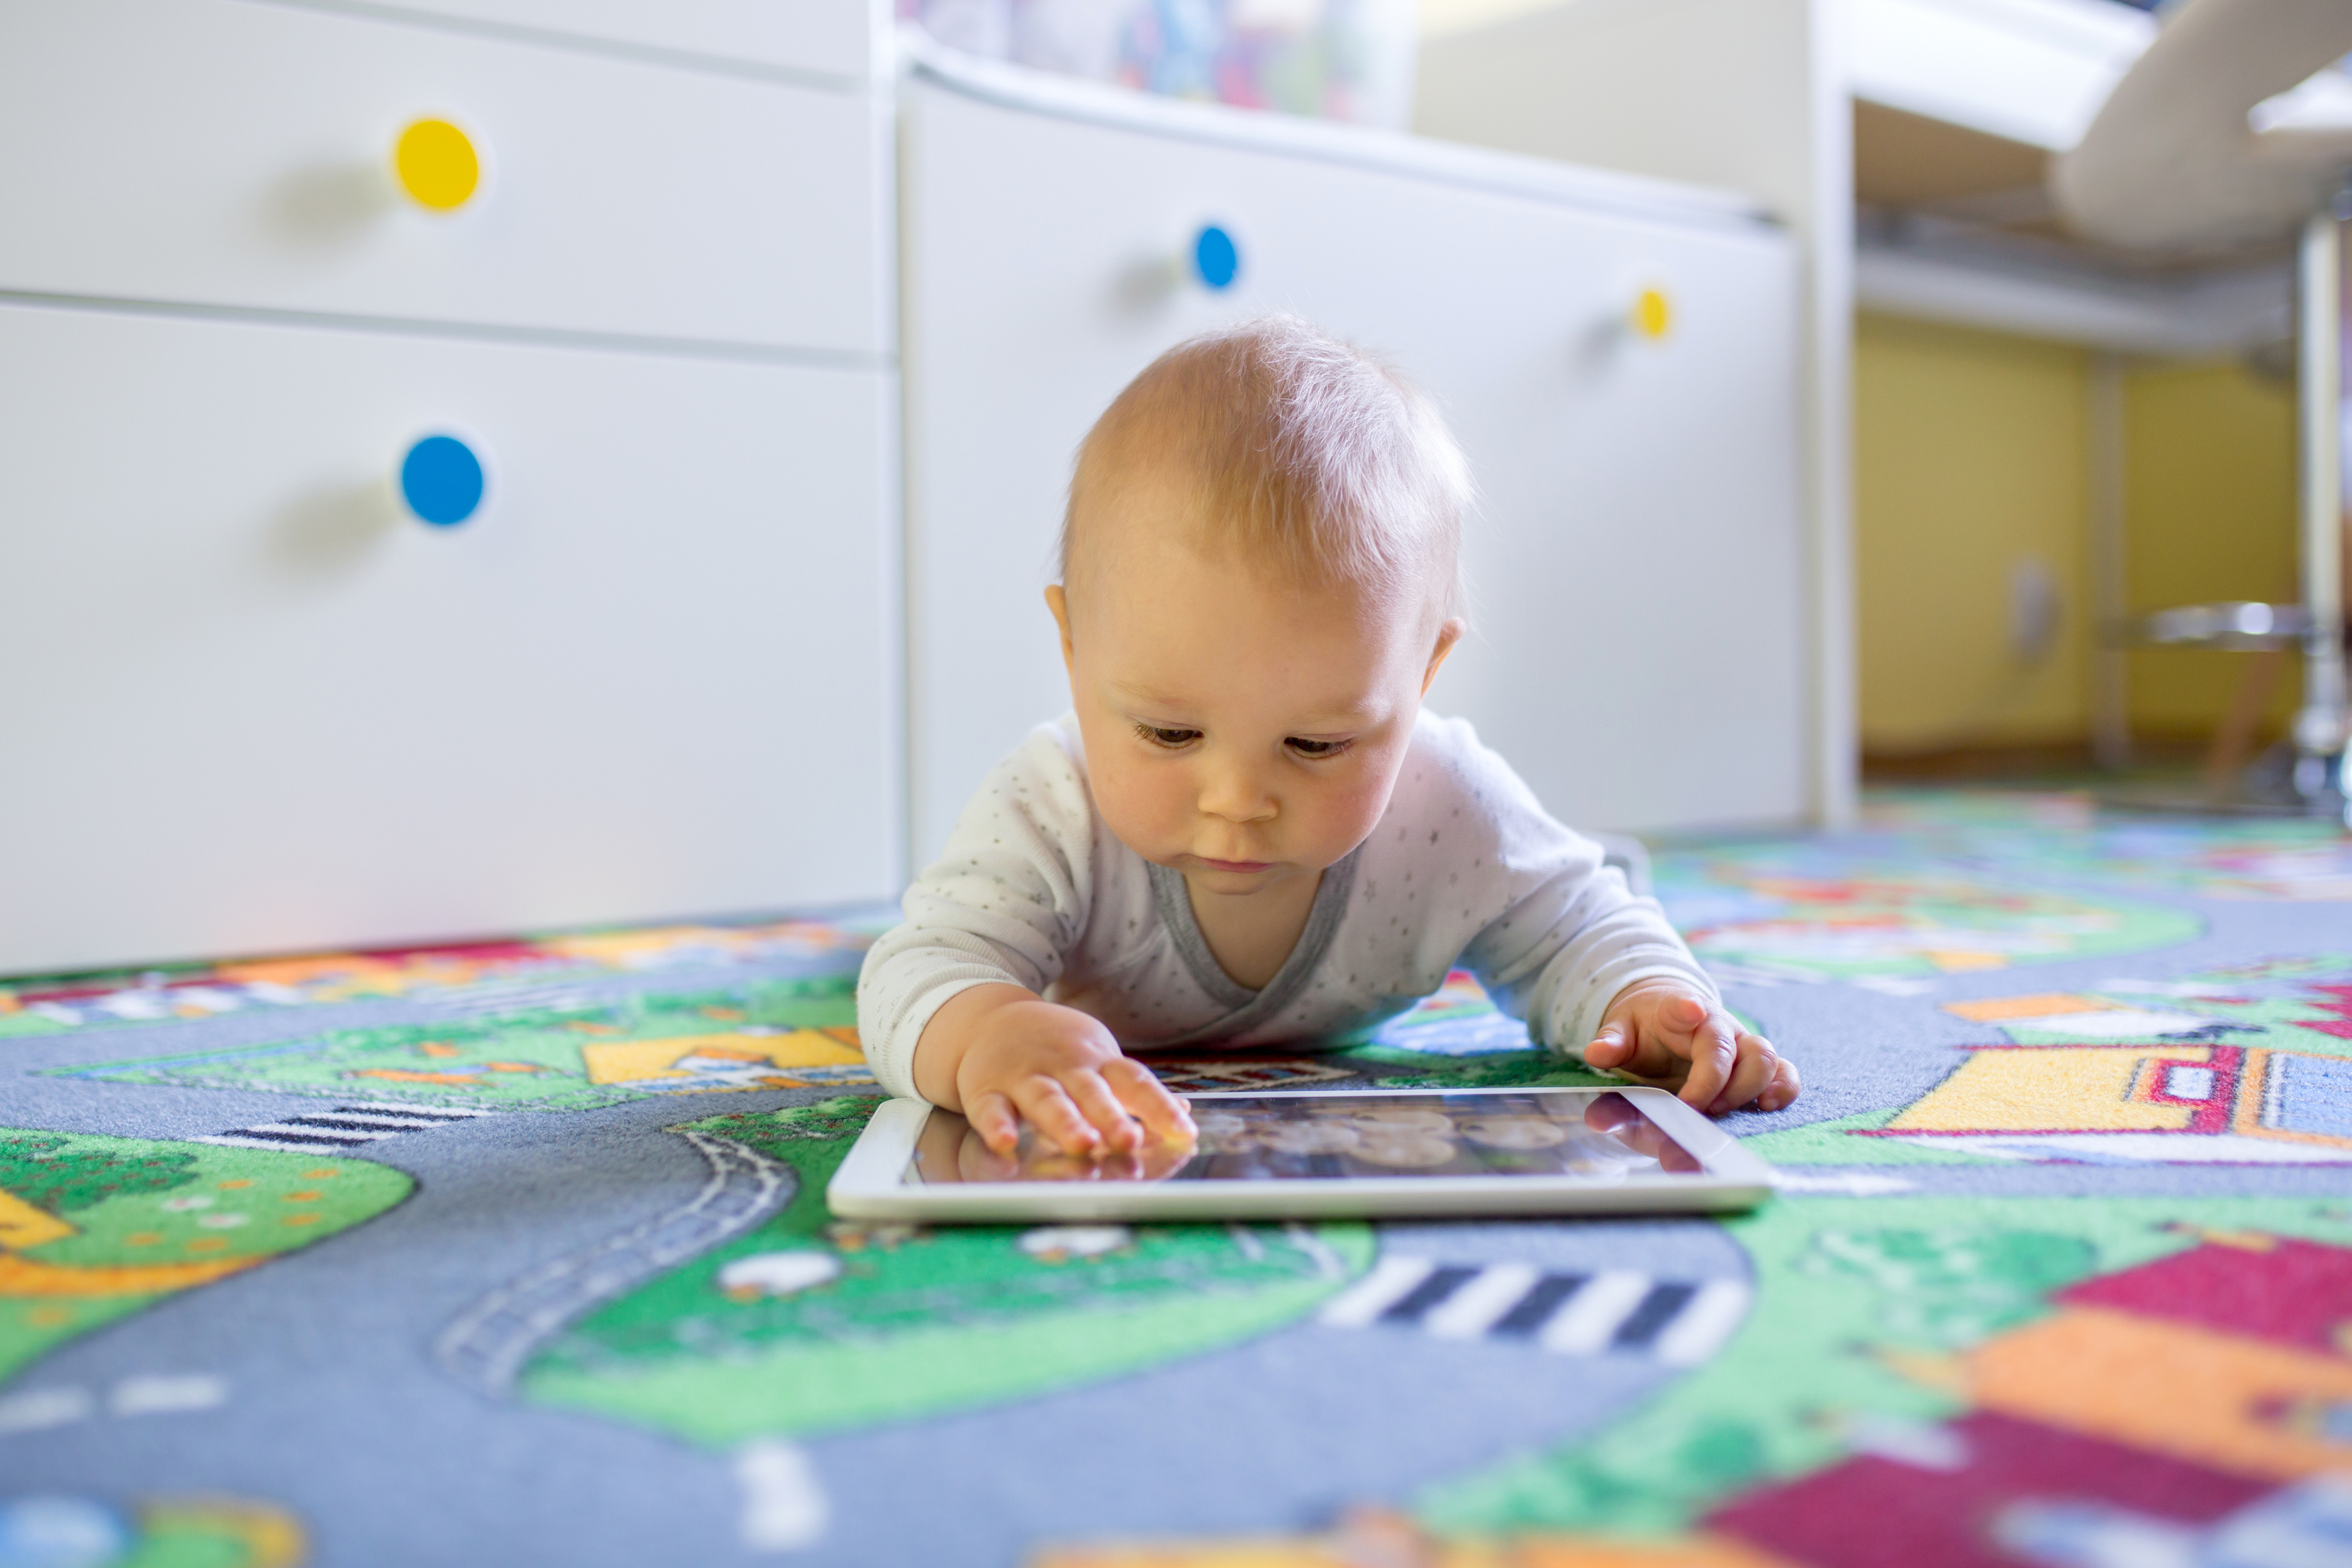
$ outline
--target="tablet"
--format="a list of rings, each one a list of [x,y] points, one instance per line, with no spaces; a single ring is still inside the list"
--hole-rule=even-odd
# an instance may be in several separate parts
[[[848,1220],[992,1223],[1152,1219],[1221,1220],[1473,1214],[1566,1214],[1731,1210],[1754,1206],[1770,1193],[1769,1168],[1696,1111],[1659,1089],[1546,1089],[1194,1094],[1188,1097],[1200,1137],[1097,1159],[1068,1157],[1028,1129],[1012,1157],[992,1154],[961,1117],[908,1098],[881,1106],[827,1187],[832,1212]]]

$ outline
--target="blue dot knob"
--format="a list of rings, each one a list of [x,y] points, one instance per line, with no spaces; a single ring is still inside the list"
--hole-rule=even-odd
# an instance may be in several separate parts
[[[1232,236],[1223,227],[1212,224],[1201,229],[1193,247],[1193,262],[1197,275],[1207,288],[1222,290],[1231,286],[1238,275],[1240,260],[1237,248]]]
[[[420,521],[441,528],[463,523],[478,510],[484,496],[486,480],[482,465],[476,455],[464,442],[445,434],[422,437],[408,449],[400,468],[400,488],[404,502]]]

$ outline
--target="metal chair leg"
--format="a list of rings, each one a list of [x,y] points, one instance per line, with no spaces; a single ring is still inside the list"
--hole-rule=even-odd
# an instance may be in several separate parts
[[[2344,487],[2340,457],[2343,401],[2341,198],[2330,207],[2312,216],[2303,230],[2298,268],[2300,476],[2300,568],[2306,622],[2305,696],[2293,730],[2297,753],[2292,782],[2295,793],[2314,812],[2347,813],[2343,770],[2347,735],[2343,565]]]

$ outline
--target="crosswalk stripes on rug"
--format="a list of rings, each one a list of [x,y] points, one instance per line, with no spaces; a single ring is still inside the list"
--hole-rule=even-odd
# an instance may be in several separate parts
[[[499,979],[451,988],[425,999],[427,1005],[449,1013],[501,1015],[541,1011],[567,1012],[585,1010],[614,999],[577,982]]]
[[[307,1113],[191,1140],[196,1142],[242,1148],[296,1152],[328,1150],[354,1151],[381,1141],[450,1123],[499,1114],[490,1110],[379,1102],[353,1102],[335,1105],[330,1111]]]
[[[1695,1365],[1713,1355],[1740,1321],[1748,1305],[1749,1288],[1738,1280],[1671,1281],[1627,1271],[1580,1273],[1544,1271],[1524,1263],[1446,1264],[1423,1257],[1384,1257],[1360,1282],[1326,1305],[1319,1321],[1338,1328],[1411,1328],[1438,1339],[1528,1342],[1549,1352],[1571,1355],[1640,1353],[1669,1365]]]

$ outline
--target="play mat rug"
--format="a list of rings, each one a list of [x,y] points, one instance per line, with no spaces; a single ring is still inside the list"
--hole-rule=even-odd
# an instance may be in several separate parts
[[[1036,1568],[1495,1568],[1601,1564],[2315,1568],[2352,1564],[2352,849],[2316,826],[2105,818],[2069,795],[1916,793],[1877,796],[1860,829],[1833,838],[1696,844],[1659,853],[1656,889],[1741,1013],[1803,1066],[1808,1091],[1791,1111],[1729,1122],[1781,1172],[1780,1196],[1737,1220],[1094,1226],[930,1231],[829,1223],[821,1188],[877,1100],[855,1043],[854,969],[886,915],[623,931],[0,984],[0,1567],[289,1568],[293,1564],[1030,1564]],[[1576,1083],[1460,977],[1420,1009],[1330,1053],[1162,1061],[1182,1088]]]

